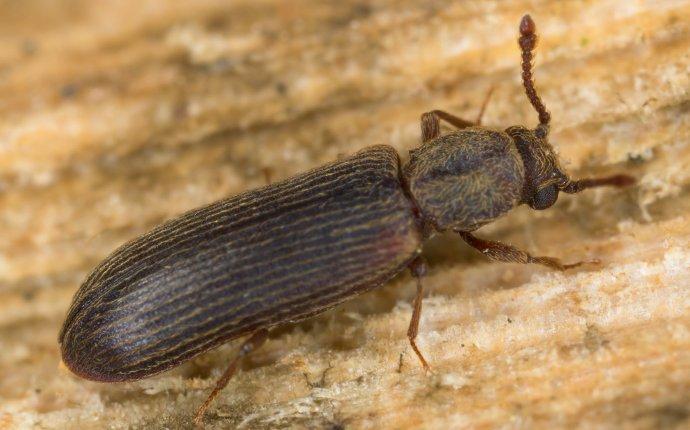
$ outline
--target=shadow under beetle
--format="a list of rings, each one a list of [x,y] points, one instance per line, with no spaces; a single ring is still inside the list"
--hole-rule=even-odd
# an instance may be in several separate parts
[[[476,249],[495,261],[542,264],[560,271],[583,263],[565,264],[552,257],[535,257],[512,246],[475,237],[472,232],[523,203],[538,211],[554,205],[560,192],[575,193],[596,186],[627,186],[635,180],[626,175],[572,181],[564,172],[548,140],[550,115],[535,90],[532,74],[532,53],[537,41],[534,23],[528,14],[521,20],[519,43],[522,54],[522,78],[527,97],[540,118],[536,130],[516,125],[501,131],[480,127],[480,119],[470,122],[438,109],[421,115],[422,145],[410,153],[409,163],[401,169],[398,154],[389,146],[374,146],[347,158],[280,182],[221,201],[187,213],[120,247],[93,270],[76,294],[59,337],[63,361],[75,374],[96,381],[131,381],[162,372],[234,338],[250,335],[197,413],[194,421],[201,424],[205,410],[229,381],[241,358],[264,343],[270,327],[316,315],[354,296],[379,286],[408,266],[417,281],[417,293],[407,336],[425,370],[429,366],[415,343],[421,311],[425,265],[420,254],[423,242],[436,232],[451,230]],[[441,136],[440,120],[459,128],[455,131]]]

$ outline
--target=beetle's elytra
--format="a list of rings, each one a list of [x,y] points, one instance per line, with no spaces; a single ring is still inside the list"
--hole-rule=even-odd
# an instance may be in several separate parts
[[[298,320],[322,311],[358,293],[379,285],[409,264],[416,254],[422,238],[417,227],[412,205],[400,186],[397,154],[390,147],[378,146],[363,151],[355,156],[278,184],[237,196],[188,213],[123,246],[92,272],[77,296],[67,318],[62,336],[64,360],[74,372],[89,379],[108,381],[121,381],[144,377],[167,369],[201,352],[230,339],[289,320]]]
[[[553,206],[560,192],[573,193],[599,185],[624,186],[635,182],[630,176],[622,175],[574,181],[562,170],[548,140],[550,116],[536,92],[531,71],[532,52],[536,44],[535,24],[527,14],[519,24],[523,82],[528,98],[540,117],[536,130],[516,125],[501,131],[480,127],[480,121],[466,121],[441,110],[422,114],[422,145],[410,153],[410,161],[402,168],[398,154],[389,146],[376,146],[307,173],[191,211],[120,247],[93,270],[76,294],[59,337],[63,361],[77,375],[97,381],[130,381],[159,373],[233,338],[251,335],[196,415],[197,423],[212,400],[230,379],[239,358],[262,344],[268,329],[281,323],[305,319],[382,284],[408,266],[417,280],[418,292],[407,337],[425,368],[427,363],[415,344],[421,307],[424,264],[420,254],[423,242],[438,231],[456,231],[467,243],[494,260],[541,264],[562,270],[582,263],[566,265],[551,257],[534,257],[514,247],[477,238],[471,233],[522,203],[539,210]],[[459,129],[441,136],[440,119]]]

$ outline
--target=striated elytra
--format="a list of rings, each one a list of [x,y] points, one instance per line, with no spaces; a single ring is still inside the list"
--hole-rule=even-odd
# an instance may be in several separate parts
[[[429,368],[415,343],[423,294],[421,279],[427,269],[420,254],[423,242],[438,231],[456,231],[465,242],[493,260],[540,264],[563,270],[583,263],[564,264],[552,257],[536,257],[506,244],[479,239],[471,233],[522,203],[540,211],[555,204],[559,192],[576,193],[590,187],[631,185],[635,180],[627,175],[571,180],[561,167],[548,139],[550,116],[534,87],[531,62],[536,41],[535,24],[527,14],[521,21],[519,42],[522,53],[522,79],[528,99],[540,117],[536,129],[514,126],[501,131],[480,127],[480,121],[467,121],[438,109],[422,115],[422,145],[410,152],[409,162],[403,167],[394,148],[376,145],[347,158],[280,182],[205,206],[187,213],[120,247],[93,270],[76,294],[59,336],[63,361],[75,374],[96,381],[131,381],[162,372],[220,344],[245,335],[250,336],[195,416],[199,424],[208,405],[233,375],[239,359],[261,345],[270,327],[307,318],[381,285],[408,266],[417,281],[417,295],[407,336],[424,368]],[[441,135],[440,120],[455,126],[459,130]]]
[[[60,335],[64,361],[73,372],[90,380],[123,381],[144,377],[167,369],[219,344],[262,328],[308,317],[382,283],[407,266],[418,252],[422,237],[417,227],[412,204],[401,187],[397,154],[389,147],[380,146],[365,150],[353,157],[276,184],[231,198],[188,213],[121,247],[95,269],[78,292]]]

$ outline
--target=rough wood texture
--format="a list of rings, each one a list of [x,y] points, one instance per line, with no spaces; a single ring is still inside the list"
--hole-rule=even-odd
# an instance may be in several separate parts
[[[536,82],[553,117],[552,139],[573,175],[626,171],[640,179],[639,186],[624,192],[605,190],[561,198],[556,207],[540,214],[523,208],[479,231],[483,237],[499,238],[536,253],[572,259],[600,258],[602,265],[558,274],[538,267],[488,263],[453,236],[438,238],[426,248],[431,265],[418,342],[435,372],[425,376],[405,337],[415,286],[408,274],[317,319],[278,332],[253,356],[212,407],[207,420],[209,428],[559,428],[678,428],[690,426],[690,1],[544,1],[365,2],[183,1],[124,0],[113,2],[27,0],[0,4],[0,257],[0,428],[185,428],[235,350],[230,344],[161,376],[134,383],[109,385],[81,381],[59,366],[57,334],[74,291],[89,269],[118,245],[184,210],[264,184],[266,167],[277,180],[378,142],[393,145],[403,154],[418,144],[420,113],[438,107],[473,119],[488,88],[497,85],[483,122],[490,126],[537,123],[520,85],[516,27],[522,14],[531,12],[542,38],[537,50]]]

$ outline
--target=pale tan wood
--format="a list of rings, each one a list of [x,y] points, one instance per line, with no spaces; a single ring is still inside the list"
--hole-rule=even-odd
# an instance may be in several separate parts
[[[522,13],[531,12],[541,37],[537,52],[536,82],[553,117],[552,139],[571,172],[582,175],[625,171],[641,179],[638,187],[622,192],[604,190],[563,198],[553,210],[537,213],[523,208],[481,231],[482,236],[509,242],[538,255],[554,255],[569,261],[599,257],[602,265],[558,274],[538,267],[488,263],[452,236],[436,238],[428,247],[427,293],[417,342],[435,373],[425,375],[405,336],[416,286],[406,273],[383,288],[312,321],[275,334],[222,393],[207,417],[208,428],[465,428],[681,428],[690,425],[690,77],[690,1],[495,2],[376,2],[185,1],[53,2],[30,0],[0,4],[0,399],[0,428],[185,428],[235,351],[231,344],[159,377],[128,384],[106,385],[82,381],[59,367],[57,334],[71,297],[88,270],[116,246],[181,211],[263,184],[267,167],[275,181],[371,144],[388,143],[404,153],[418,144],[420,113],[439,108],[474,119],[489,87],[497,86],[482,121],[488,126],[537,123],[520,87],[517,26]]]

